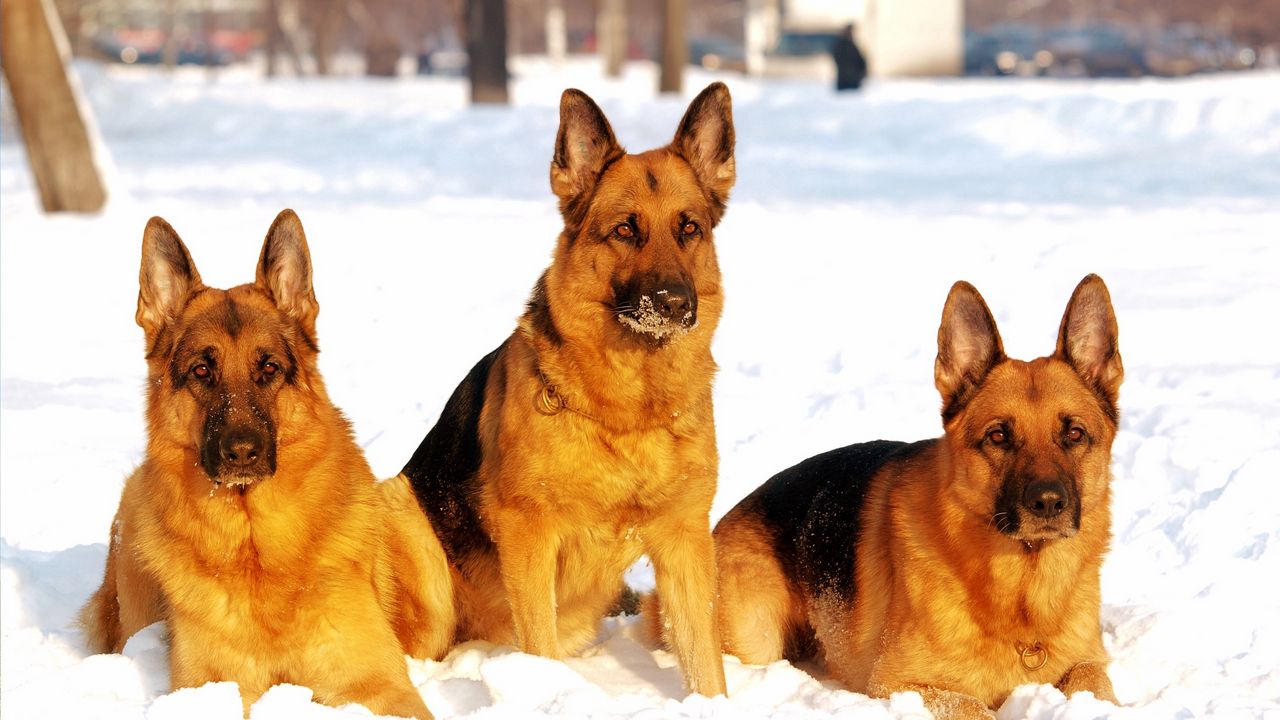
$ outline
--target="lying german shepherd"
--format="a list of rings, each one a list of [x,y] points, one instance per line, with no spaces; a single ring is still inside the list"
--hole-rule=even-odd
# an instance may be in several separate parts
[[[1103,280],[1090,274],[1077,287],[1062,319],[1055,354],[1028,362],[1006,358],[993,317],[978,292],[966,282],[954,284],[943,312],[934,379],[943,399],[944,436],[911,444],[883,441],[854,445],[818,455],[774,476],[733,508],[715,529],[721,598],[720,615],[726,650],[753,665],[817,654],[834,677],[853,690],[883,697],[897,691],[918,690],[935,716],[954,718],[986,718],[1021,683],[1053,683],[1065,693],[1086,690],[1114,702],[1100,630],[1099,568],[1110,538],[1110,452],[1118,421],[1116,401],[1123,374],[1114,315]]]
[[[205,287],[183,242],[163,219],[153,217],[144,231],[137,322],[145,331],[148,368],[148,442],[145,460],[127,481],[113,527],[103,584],[80,615],[93,651],[118,652],[133,633],[157,620],[169,623],[172,687],[195,687],[210,681],[237,681],[246,710],[269,687],[285,681],[313,688],[319,701],[331,704],[360,703],[377,713],[427,718],[431,715],[408,677],[404,654],[438,658],[452,639],[453,612],[449,574],[442,551],[403,480],[377,485],[345,418],[330,401],[317,368],[316,305],[308,247],[298,216],[287,209],[277,217],[263,244],[255,282],[226,290]]]
[[[624,571],[644,552],[653,560],[671,641],[690,689],[709,696],[726,692],[715,617],[715,569],[709,519],[718,466],[713,420],[711,339],[721,313],[722,293],[712,231],[722,216],[735,175],[730,95],[723,83],[715,83],[692,101],[670,145],[633,156],[622,149],[597,104],[579,90],[564,91],[550,181],[565,223],[550,266],[537,283],[515,333],[472,368],[404,469],[457,571],[459,638],[517,644],[524,651],[555,658],[580,650],[597,635],[598,622],[618,597]]]

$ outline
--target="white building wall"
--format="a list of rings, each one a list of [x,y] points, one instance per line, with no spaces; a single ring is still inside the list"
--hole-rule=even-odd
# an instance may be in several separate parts
[[[748,0],[748,55],[763,52],[760,43],[761,28],[773,24],[763,18],[781,16],[781,23],[777,30],[841,30],[849,21],[857,24],[856,38],[868,58],[871,75],[882,77],[961,74],[963,67],[963,0]],[[776,40],[776,31],[769,27],[770,38],[763,47],[770,47]]]
[[[885,77],[953,75],[961,74],[963,69],[963,0],[869,0],[865,21],[868,26],[860,34],[868,40],[872,75]]]
[[[868,0],[784,0],[786,21],[790,27],[813,28],[836,26],[840,27],[851,21],[857,22],[864,17]]]

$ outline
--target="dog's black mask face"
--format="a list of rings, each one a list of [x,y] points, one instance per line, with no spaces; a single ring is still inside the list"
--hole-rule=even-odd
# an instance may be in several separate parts
[[[601,323],[608,338],[654,350],[669,345],[699,326],[699,293],[703,300],[702,320],[713,327],[718,318],[718,277],[712,232],[722,217],[736,175],[730,94],[722,83],[713,83],[692,102],[669,145],[637,154],[627,154],[617,141],[605,116],[592,100],[577,90],[567,90],[561,100],[561,122],[551,166],[551,187],[559,198],[565,227],[549,287],[564,309],[571,303],[583,309],[585,325],[594,328]]]
[[[1046,542],[1075,536],[1095,510],[1104,515],[1093,522],[1108,524],[1111,446],[1119,425],[1116,401],[1123,373],[1118,349],[1116,321],[1105,286],[1097,276],[1087,276],[1077,287],[1061,323],[1056,353],[1027,362],[1006,358],[991,312],[971,284],[957,282],[944,307],[934,379],[943,399],[943,417],[954,470],[950,492],[974,518],[983,520],[991,529],[1035,549]]]
[[[628,281],[614,286],[615,301],[613,311],[621,324],[646,342],[660,346],[685,333],[697,325],[697,293],[691,282],[686,279],[677,277],[666,277],[650,274],[632,278]]]
[[[196,403],[200,419],[199,461],[207,476],[217,484],[245,487],[276,473],[277,421],[275,417],[278,392],[296,381],[297,354],[286,319],[249,285],[230,291],[206,290],[204,294],[221,297],[200,297],[192,304],[201,309],[175,344],[170,363],[170,380],[177,391],[188,393]]]
[[[1079,485],[1074,474],[1070,469],[1060,466],[1057,459],[1051,459],[1046,463],[1030,454],[1019,457],[1016,448],[1012,456],[1000,464],[1003,468],[1000,489],[994,501],[992,523],[996,530],[1015,539],[1031,542],[1064,538],[1075,535],[1080,529],[1081,510]]]
[[[312,288],[310,256],[300,221],[291,210],[279,213],[261,248],[255,282],[226,290],[205,287],[185,245],[165,220],[152,218],[144,233],[137,320],[146,333],[150,374],[149,414],[153,436],[162,428],[175,430],[165,441],[198,451],[199,466],[213,483],[244,488],[277,472],[277,429],[282,419],[297,424],[295,404],[280,396],[312,391],[311,378],[318,349],[314,337],[318,308]]]

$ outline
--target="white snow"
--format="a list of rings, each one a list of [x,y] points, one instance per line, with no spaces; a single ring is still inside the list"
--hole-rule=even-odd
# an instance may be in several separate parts
[[[951,80],[875,83],[859,96],[836,97],[824,87],[726,78],[734,94],[739,181],[717,239],[728,299],[714,351],[722,369],[715,388],[721,468],[716,517],[769,475],[819,451],[875,438],[918,439],[941,431],[931,369],[942,300],[956,279],[973,281],[993,308],[1010,355],[1026,358],[1048,353],[1070,290],[1088,271],[1102,274],[1116,302],[1125,367],[1122,430],[1114,447],[1114,543],[1103,573],[1103,624],[1121,709],[1082,694],[1068,700],[1050,686],[1020,688],[1000,711],[1001,719],[1280,717],[1280,120],[1280,76],[1259,74],[1162,81],[1079,82]],[[697,74],[682,98],[655,98],[653,68],[635,64],[621,82],[600,79],[594,61],[572,63],[563,75],[523,60],[511,108],[469,108],[459,80],[264,80],[248,72],[159,74],[85,65],[81,77],[111,158],[111,204],[99,216],[42,216],[16,134],[6,123],[0,153],[0,713],[8,718],[232,718],[241,714],[234,686],[222,684],[170,693],[162,627],[148,628],[118,656],[89,656],[71,620],[98,582],[121,482],[143,451],[142,335],[133,322],[140,234],[149,215],[166,217],[187,242],[206,282],[223,287],[249,280],[263,235],[278,209],[294,207],[308,230],[320,303],[321,363],[334,399],[348,412],[377,473],[397,473],[471,364],[507,336],[560,228],[547,178],[561,88],[579,86],[601,102],[622,142],[638,151],[668,140],[689,98],[711,78]],[[838,689],[808,667],[751,667],[728,658],[729,698],[685,697],[672,655],[646,650],[633,621],[607,620],[593,649],[563,664],[476,642],[457,648],[441,663],[409,660],[409,673],[438,717],[758,718],[926,718],[917,694],[877,701]],[[280,685],[254,707],[255,719],[368,717],[364,709],[314,706],[306,688]]]

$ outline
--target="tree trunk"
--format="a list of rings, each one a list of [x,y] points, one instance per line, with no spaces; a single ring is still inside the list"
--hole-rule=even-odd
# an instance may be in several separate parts
[[[97,212],[106,202],[106,191],[95,157],[86,119],[89,112],[68,78],[68,42],[51,0],[5,0],[0,5],[0,57],[30,164],[45,212]]]
[[[375,77],[395,77],[398,72],[398,64],[401,54],[401,48],[398,38],[386,29],[390,25],[394,25],[395,20],[391,15],[392,10],[387,2],[372,2],[368,0],[358,0],[347,5],[352,18],[363,31],[364,43],[365,75]]]
[[[321,76],[326,76],[332,73],[332,61],[336,36],[343,11],[341,0],[322,0],[319,4],[319,16],[314,26],[312,48],[316,66],[316,73]]]
[[[615,78],[620,77],[627,52],[626,17],[625,0],[602,0],[597,21],[597,48],[604,62],[605,73],[607,77]]]
[[[660,93],[680,93],[682,89],[683,72],[688,56],[685,34],[685,26],[687,13],[686,0],[663,0],[663,9],[661,40],[661,61],[659,87]]]
[[[276,6],[279,16],[278,20],[285,48],[288,54],[296,76],[301,77],[306,74],[306,70],[303,56],[307,51],[305,34],[301,30],[300,10],[297,0],[279,0]]]
[[[564,65],[567,49],[566,18],[562,0],[548,0],[546,20],[546,42],[548,55],[554,67],[560,68]]]
[[[266,37],[265,48],[267,56],[266,75],[271,78],[279,73],[278,56],[281,51],[285,52],[296,76],[300,77],[305,74],[305,67],[302,57],[299,26],[298,9],[293,0],[265,0],[264,19],[266,26]]]
[[[212,3],[207,3],[201,17],[201,34],[204,54],[203,63],[206,68],[211,71],[217,67],[217,53],[214,46],[214,40],[217,33],[217,14],[212,7]]]
[[[164,40],[162,47],[162,59],[164,67],[168,70],[173,70],[178,62],[177,8],[177,0],[164,0],[163,7]]]
[[[283,31],[280,24],[280,16],[277,0],[265,0],[265,6],[263,17],[265,25],[265,41],[266,65],[265,72],[267,77],[274,77],[279,73],[278,62],[278,57],[283,41]]]
[[[506,61],[506,45],[507,37],[505,0],[467,0],[466,10],[467,44],[472,103],[508,104],[508,75]]]
[[[372,77],[395,77],[398,73],[398,67],[401,51],[398,41],[392,36],[383,32],[379,32],[367,38],[365,52],[365,75]]]

